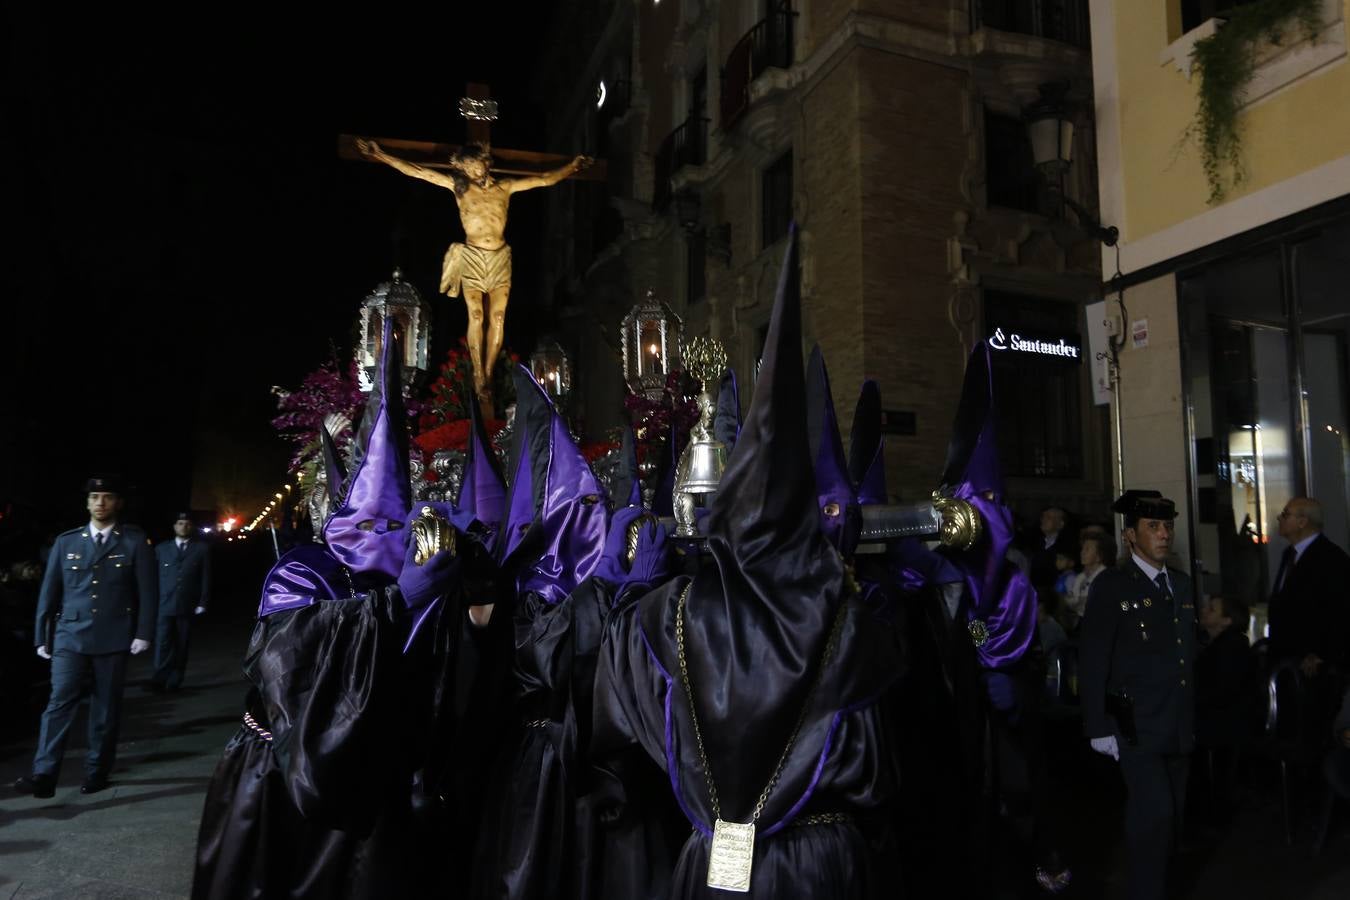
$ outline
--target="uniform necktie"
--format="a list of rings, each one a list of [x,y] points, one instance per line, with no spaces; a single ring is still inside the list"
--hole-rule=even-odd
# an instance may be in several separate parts
[[[1285,550],[1282,555],[1275,582],[1274,590],[1278,591],[1282,589],[1289,576],[1290,572],[1294,566],[1296,561],[1296,551],[1293,545],[1289,545]]]
[[[96,545],[100,550],[103,547],[105,539],[105,535],[100,531],[96,536]]]
[[[1154,580],[1162,594],[1165,601],[1169,604],[1174,604],[1174,599],[1165,572],[1159,572]]]

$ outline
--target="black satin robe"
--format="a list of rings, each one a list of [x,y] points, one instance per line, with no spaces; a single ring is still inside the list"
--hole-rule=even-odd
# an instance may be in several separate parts
[[[670,840],[662,830],[662,812],[669,821],[670,804],[658,793],[649,805],[645,790],[637,806],[627,804],[627,793],[644,775],[620,762],[601,771],[591,768],[589,753],[594,676],[603,627],[615,598],[611,584],[592,576],[559,603],[549,603],[533,592],[521,597],[515,611],[515,668],[518,718],[508,757],[494,778],[496,799],[480,840],[475,895],[481,898],[559,898],[635,900],[665,896],[671,864]]]
[[[714,658],[696,641],[685,644],[701,727],[726,820],[747,823],[805,704],[803,725],[758,822],[749,898],[868,898],[894,896],[894,885],[877,876],[871,845],[873,817],[894,791],[896,772],[877,703],[898,672],[901,650],[894,626],[879,618],[878,604],[848,598],[836,652],[822,672],[818,689],[806,700],[834,616],[822,616],[823,632],[814,636],[795,634],[788,640],[713,602],[686,608],[686,637],[698,634],[693,622],[730,632],[730,645],[751,649],[750,667],[742,677],[724,677],[737,666],[726,658]],[[727,894],[705,886],[713,813],[680,676],[675,634],[676,602],[688,579],[679,579],[619,611],[608,621],[596,681],[595,740],[609,747],[633,740],[666,771],[668,787],[692,827],[676,864],[670,896],[678,898],[725,898]],[[782,660],[804,645],[813,647],[812,658],[796,660],[805,676],[786,677]],[[756,649],[780,653],[777,662],[757,671],[753,659]],[[811,817],[842,814],[845,820],[812,825]]]
[[[440,748],[435,720],[438,697],[428,690],[409,690],[409,667],[437,670],[436,661],[402,654],[408,626],[396,615],[397,593],[379,592],[273,613],[256,624],[245,662],[245,674],[253,684],[247,707],[260,726],[273,734],[270,741],[245,726],[230,741],[209,785],[200,828],[192,897],[196,898],[393,897],[427,889],[444,870],[446,847],[436,845],[439,831],[413,812],[414,776]],[[442,616],[456,616],[459,610],[441,607],[424,626],[434,635],[435,656],[450,652]]]

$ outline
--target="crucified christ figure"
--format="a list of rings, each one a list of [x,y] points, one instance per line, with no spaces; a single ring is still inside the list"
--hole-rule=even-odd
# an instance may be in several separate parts
[[[504,341],[504,322],[511,283],[511,251],[504,238],[510,196],[516,192],[554,185],[592,164],[590,157],[578,156],[562,167],[533,176],[497,180],[490,174],[491,152],[481,145],[472,145],[451,156],[448,173],[426,168],[388,154],[374,141],[356,140],[356,147],[363,156],[385,163],[402,173],[454,191],[466,241],[451,244],[444,258],[440,290],[451,298],[463,294],[468,313],[467,341],[477,396],[484,406],[489,406],[491,397],[490,376]]]

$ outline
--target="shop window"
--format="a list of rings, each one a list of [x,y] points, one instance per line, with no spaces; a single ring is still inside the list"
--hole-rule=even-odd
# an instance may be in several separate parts
[[[790,149],[762,172],[761,181],[762,214],[761,225],[761,247],[766,248],[787,236],[792,218],[793,196],[793,155]]]
[[[1079,328],[1081,308],[1071,303],[993,290],[984,291],[986,332],[990,339],[992,367],[996,400],[999,454],[1006,476],[1073,479],[1084,477],[1083,386],[1086,377]]]

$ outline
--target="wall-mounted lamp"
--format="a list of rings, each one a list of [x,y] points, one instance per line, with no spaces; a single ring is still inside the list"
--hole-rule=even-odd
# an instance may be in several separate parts
[[[1072,162],[1074,124],[1067,96],[1069,85],[1066,81],[1044,83],[1038,87],[1040,98],[1024,110],[1023,116],[1036,167],[1044,177],[1046,189],[1061,218],[1064,207],[1071,210],[1084,231],[1107,246],[1115,246],[1120,235],[1116,226],[1105,226],[1087,209],[1067,195],[1064,189],[1064,178]]]

